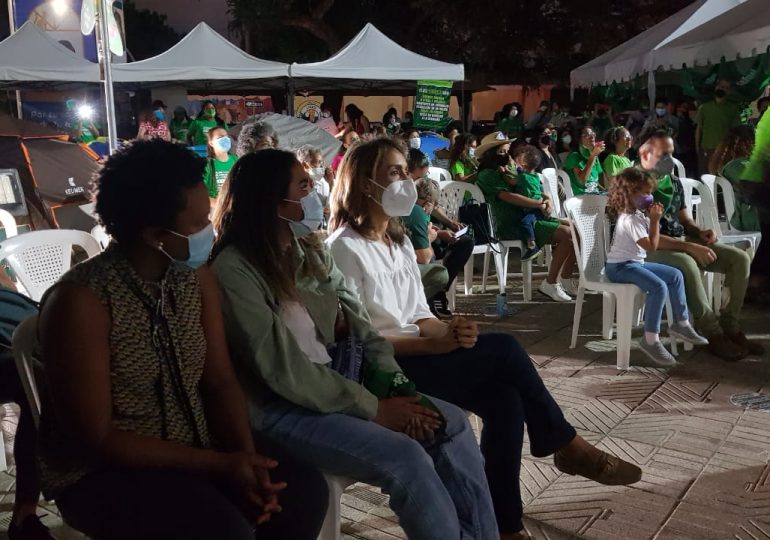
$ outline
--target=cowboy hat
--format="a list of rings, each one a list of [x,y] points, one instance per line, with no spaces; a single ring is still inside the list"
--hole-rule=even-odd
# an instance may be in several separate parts
[[[475,154],[480,158],[485,153],[490,150],[498,147],[502,145],[512,143],[513,139],[508,139],[504,133],[500,131],[496,131],[487,135],[481,140],[481,144],[477,147]]]

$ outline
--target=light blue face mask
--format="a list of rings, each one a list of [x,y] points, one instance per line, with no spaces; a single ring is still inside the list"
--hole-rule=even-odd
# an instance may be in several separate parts
[[[232,141],[229,136],[225,136],[218,139],[214,140],[215,147],[224,152],[229,152],[232,146]]]
[[[153,111],[154,116],[160,121],[165,121],[166,118],[165,113],[162,109],[158,109],[158,110]]]
[[[303,212],[303,219],[299,221],[292,220],[279,216],[283,220],[288,222],[293,233],[296,238],[300,238],[308,235],[318,230],[323,222],[324,216],[324,206],[316,190],[315,189],[298,201],[286,199],[284,201],[301,205]]]
[[[193,269],[197,269],[207,262],[209,256],[214,242],[215,236],[213,226],[210,222],[208,225],[199,231],[188,236],[185,236],[171,230],[167,231],[176,236],[187,239],[188,245],[188,257],[185,261],[176,259],[163,249],[161,244],[158,249],[162,252],[178,266]]]

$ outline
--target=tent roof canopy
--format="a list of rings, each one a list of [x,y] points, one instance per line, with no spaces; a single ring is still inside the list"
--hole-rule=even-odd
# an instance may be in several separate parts
[[[275,79],[288,77],[289,65],[284,63],[262,60],[246,53],[202,22],[178,43],[165,52],[148,59],[131,63],[113,65],[113,81],[123,83],[172,83],[180,81],[194,81],[200,83],[207,81]]]
[[[656,69],[662,63],[656,60],[659,50],[668,44],[740,4],[746,0],[697,0],[690,5],[668,18],[628,41],[576,69],[571,72],[571,82],[573,87],[584,87],[626,81],[640,74]]]
[[[17,83],[27,83],[22,86],[28,87],[36,83],[49,84],[55,81],[60,82],[99,83],[99,70],[98,65],[78,56],[73,52],[53,39],[29,20],[14,33],[0,43],[0,85],[7,87]]]
[[[688,32],[670,41],[660,52],[659,65],[666,69],[678,69],[683,65],[692,66],[721,62],[722,57],[729,61],[765,53],[770,45],[770,5],[767,0],[747,0],[741,4],[729,10]]]
[[[348,44],[327,60],[321,62],[291,65],[291,76],[300,80],[296,83],[298,87],[311,86],[317,89],[321,86],[333,89],[351,88],[351,82],[343,83],[341,79],[361,82],[352,84],[357,89],[392,87],[396,88],[403,85],[405,81],[430,80],[441,80],[460,81],[464,80],[464,64],[452,64],[432,59],[410,51],[390,39],[369,22]],[[381,84],[372,81],[386,81]],[[323,80],[319,85],[318,78]]]

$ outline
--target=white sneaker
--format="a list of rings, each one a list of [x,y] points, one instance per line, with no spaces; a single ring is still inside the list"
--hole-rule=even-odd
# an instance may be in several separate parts
[[[545,279],[539,286],[539,291],[557,302],[569,302],[573,300],[564,290],[559,282],[552,284],[548,283]]]
[[[559,278],[559,282],[563,290],[568,294],[576,297],[578,293],[579,285],[579,279],[575,278]]]

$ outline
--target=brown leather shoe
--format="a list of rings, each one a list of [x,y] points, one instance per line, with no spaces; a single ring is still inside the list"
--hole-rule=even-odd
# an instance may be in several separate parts
[[[725,333],[725,336],[731,341],[740,347],[741,347],[747,351],[748,355],[753,356],[762,356],[765,352],[765,348],[759,343],[748,340],[744,333],[741,331],[733,333]]]
[[[605,485],[629,485],[639,481],[642,475],[642,471],[639,467],[598,449],[596,455],[577,459],[564,457],[561,452],[555,452],[554,457],[554,464],[557,469],[566,474],[581,476]]]
[[[708,336],[709,343],[708,348],[710,353],[728,362],[732,362],[741,360],[748,356],[748,350],[723,334],[717,334]]]

